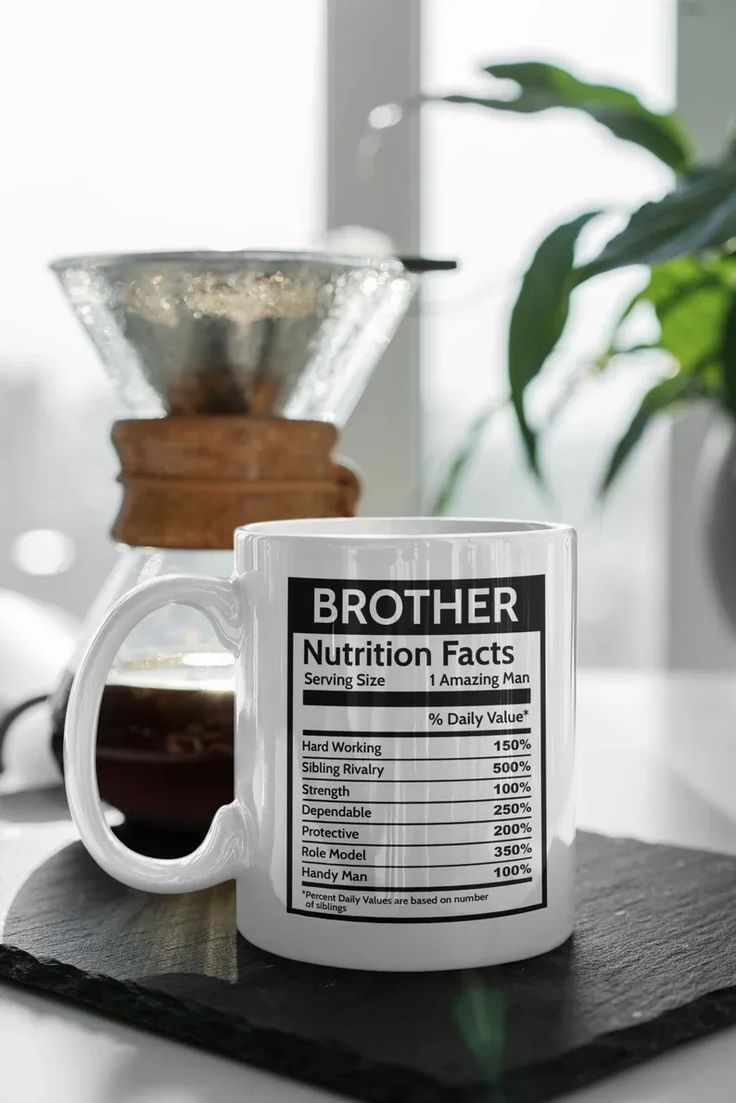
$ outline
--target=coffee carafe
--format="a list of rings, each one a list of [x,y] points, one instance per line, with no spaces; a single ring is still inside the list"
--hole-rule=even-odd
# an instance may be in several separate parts
[[[417,276],[397,258],[366,259],[295,253],[195,252],[67,258],[51,265],[131,414],[113,425],[112,439],[120,460],[122,499],[111,533],[122,548],[118,563],[89,613],[86,639],[105,610],[134,585],[165,573],[229,574],[233,531],[238,525],[282,518],[353,515],[360,485],[350,466],[334,458],[338,435],[411,300]],[[120,651],[103,697],[98,730],[98,783],[102,797],[136,824],[177,831],[201,831],[233,792],[233,706],[232,661],[203,618],[185,607],[170,607],[140,624]],[[72,668],[53,698],[53,747],[59,761]]]

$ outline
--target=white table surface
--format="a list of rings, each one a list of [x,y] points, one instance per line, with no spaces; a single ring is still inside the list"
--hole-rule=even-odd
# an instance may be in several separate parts
[[[578,825],[612,834],[736,853],[736,675],[585,672],[580,678],[578,724]],[[144,1033],[10,985],[0,984],[0,1103],[221,1103],[301,1103],[338,1097]],[[736,1027],[684,1047],[567,1097],[570,1103],[731,1103],[736,1097]],[[40,861],[59,846],[59,832],[72,831],[59,806],[58,817],[23,828],[24,850],[32,844]],[[21,829],[5,824],[0,830],[0,917],[14,888],[14,842]],[[6,795],[29,765],[27,761],[11,765],[2,781]]]

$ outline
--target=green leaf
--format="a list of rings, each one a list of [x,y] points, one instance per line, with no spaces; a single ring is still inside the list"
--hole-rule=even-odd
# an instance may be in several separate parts
[[[682,373],[678,373],[654,385],[644,396],[630,424],[616,445],[599,490],[599,495],[604,496],[619,473],[621,468],[655,416],[677,404],[703,395],[703,388],[697,378]]]
[[[649,353],[661,351],[660,345],[654,343],[648,342],[619,347],[615,340],[605,352],[599,355],[594,362],[593,370],[600,375],[607,370],[614,358],[634,356],[643,352]]]
[[[633,297],[615,324],[608,349],[597,359],[596,368],[602,372],[614,357],[644,350],[660,349],[668,353],[684,372],[701,372],[703,368],[718,361],[722,330],[736,271],[731,258],[716,257],[703,259],[686,256],[652,268],[647,285]],[[659,323],[659,333],[656,343],[626,347],[621,344],[623,326],[635,309],[645,302],[653,308]]]
[[[642,292],[642,299],[653,303],[660,325],[659,345],[672,355],[682,371],[692,373],[718,357],[720,338],[730,299],[729,286],[718,269],[706,267],[694,258],[686,257],[653,269],[648,287]]]
[[[520,62],[487,65],[483,70],[494,78],[514,81],[518,87],[518,94],[511,99],[456,95],[442,97],[448,102],[476,105],[496,110],[524,113],[535,113],[553,108],[575,109],[582,111],[607,128],[618,138],[632,142],[649,151],[678,173],[685,171],[692,160],[690,144],[680,121],[675,115],[657,113],[647,109],[634,94],[621,88],[584,81],[562,68],[543,62]]]
[[[716,265],[697,257],[680,257],[656,266],[650,270],[649,280],[637,297],[637,302],[647,301],[653,305],[659,318],[669,310],[676,307],[696,289],[722,279],[721,269]]]
[[[443,515],[449,506],[465,473],[466,468],[472,459],[491,420],[508,405],[508,398],[502,401],[489,404],[472,421],[461,443],[452,456],[430,508],[431,515]]]
[[[541,242],[524,277],[511,315],[508,345],[508,371],[512,403],[517,419],[527,457],[532,470],[540,477],[537,455],[537,436],[525,417],[524,397],[526,388],[539,372],[561,336],[569,313],[570,295],[574,287],[574,251],[582,228],[600,212],[588,212],[556,228]]]
[[[725,406],[732,414],[736,416],[736,295],[732,295],[723,321],[721,336],[721,358],[723,398]]]
[[[578,270],[578,281],[582,282],[600,273],[636,264],[653,266],[681,256],[696,254],[708,249],[727,247],[736,234],[736,161],[729,161],[705,169],[682,180],[673,191],[657,201],[647,203],[632,214],[625,228],[609,242],[595,259]]]

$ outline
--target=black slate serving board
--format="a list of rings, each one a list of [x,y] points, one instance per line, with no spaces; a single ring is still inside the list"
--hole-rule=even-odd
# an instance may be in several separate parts
[[[99,871],[78,843],[66,847],[30,874],[10,905],[0,949],[0,976],[56,994],[150,1030],[363,1100],[427,1103],[434,1101],[504,1103],[546,1100],[736,1020],[736,858],[583,833],[579,837],[579,911],[575,937],[558,950],[534,960],[492,969],[430,974],[372,974],[297,964],[263,953],[235,935],[232,886],[181,896],[151,896],[124,888]]]

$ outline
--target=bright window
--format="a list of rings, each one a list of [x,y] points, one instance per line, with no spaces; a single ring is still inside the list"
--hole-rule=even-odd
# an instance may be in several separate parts
[[[643,151],[616,141],[588,119],[561,111],[528,116],[443,105],[426,107],[423,122],[423,249],[430,255],[457,256],[463,269],[426,297],[423,336],[425,461],[433,482],[473,416],[488,399],[505,394],[505,328],[520,276],[541,236],[554,225],[583,210],[633,205],[666,189],[669,174]],[[581,662],[590,664],[655,665],[662,661],[665,541],[666,430],[652,434],[600,512],[594,504],[594,490],[605,460],[637,402],[637,373],[651,368],[642,363],[605,383],[589,385],[549,436],[543,455],[556,501],[548,502],[526,475],[514,425],[505,415],[492,424],[452,506],[452,512],[517,517],[561,517],[578,525],[581,542]],[[426,92],[475,91],[489,87],[489,79],[477,75],[481,64],[501,60],[547,60],[566,66],[590,80],[626,85],[657,110],[671,110],[674,99],[676,11],[672,0],[555,0],[518,0],[513,4],[490,4],[485,0],[428,0],[424,5],[423,81]],[[613,309],[642,278],[632,273],[601,278],[579,295],[574,318],[574,339],[563,349],[564,369],[585,363],[601,350]]]

